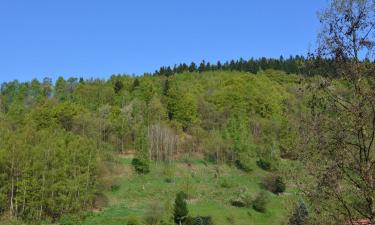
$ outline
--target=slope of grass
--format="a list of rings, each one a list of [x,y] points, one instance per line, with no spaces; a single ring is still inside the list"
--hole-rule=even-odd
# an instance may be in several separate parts
[[[259,224],[263,225],[272,224],[281,224],[285,220],[287,213],[286,206],[293,195],[276,195],[268,193],[269,202],[265,213],[260,213],[250,208],[239,208],[231,206],[230,201],[241,190],[249,193],[254,196],[262,190],[260,184],[262,178],[268,173],[256,167],[254,161],[253,171],[249,173],[245,173],[234,168],[226,166],[218,166],[198,161],[188,163],[180,162],[167,166],[163,163],[153,164],[151,167],[151,173],[146,175],[137,175],[130,171],[130,159],[121,159],[121,164],[127,168],[120,181],[120,186],[117,190],[109,191],[106,194],[109,200],[108,206],[101,211],[93,213],[84,221],[84,225],[115,225],[126,224],[127,220],[130,216],[135,216],[141,219],[148,210],[152,204],[156,202],[164,208],[166,219],[171,217],[173,210],[173,204],[176,193],[183,190],[189,196],[188,201],[189,215],[194,216],[200,215],[212,217],[216,225],[232,224],[245,225]]]

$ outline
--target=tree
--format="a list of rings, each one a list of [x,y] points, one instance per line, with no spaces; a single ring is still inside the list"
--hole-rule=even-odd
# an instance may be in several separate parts
[[[316,212],[323,221],[325,217],[333,217],[337,221],[352,222],[359,218],[366,218],[375,224],[375,150],[374,146],[375,132],[375,121],[374,64],[370,65],[360,58],[367,57],[374,57],[373,53],[375,40],[375,2],[368,0],[333,0],[328,8],[321,15],[322,31],[319,38],[320,42],[316,55],[321,58],[327,57],[334,60],[336,72],[341,78],[337,80],[327,78],[321,80],[314,90],[310,103],[311,114],[308,122],[310,129],[310,139],[303,157],[305,162],[312,174],[313,183],[309,189],[305,187],[305,191]]]
[[[371,0],[332,0],[330,6],[320,14],[320,19],[322,26],[322,30],[319,37],[320,45],[318,49],[318,53],[320,57],[334,57],[335,60],[343,61],[352,60],[356,61],[361,57],[369,58],[374,57],[373,52],[374,45],[375,21],[375,2]]]
[[[42,83],[43,95],[45,97],[51,97],[52,93],[52,87],[53,89],[52,80],[53,79],[45,77],[47,78],[44,78]]]
[[[124,86],[122,82],[120,80],[116,80],[114,86],[114,90],[117,95],[121,90],[122,90]]]
[[[67,83],[63,77],[58,77],[58,78],[55,85],[54,94],[59,100],[66,100],[67,98]]]
[[[139,88],[140,82],[138,78],[135,78],[132,85],[131,90],[132,91],[134,91],[138,86]]]
[[[268,198],[265,192],[259,192],[255,198],[252,203],[253,205],[253,209],[257,211],[262,213],[266,212],[266,206],[268,202]]]
[[[289,224],[292,225],[306,225],[308,220],[308,211],[306,206],[303,202],[299,202],[301,203],[297,204],[292,214],[289,219]]]
[[[200,64],[198,68],[198,71],[201,73],[205,71],[206,71],[206,63],[204,59]]]
[[[193,62],[192,62],[189,67],[189,72],[195,72],[197,69],[197,67],[195,63]]]
[[[183,192],[179,192],[176,196],[174,210],[174,219],[175,223],[181,225],[186,219],[188,214],[188,210],[186,200],[186,194]]]

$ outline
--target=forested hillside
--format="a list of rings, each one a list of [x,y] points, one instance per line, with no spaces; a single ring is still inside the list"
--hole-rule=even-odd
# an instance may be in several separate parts
[[[190,159],[197,159],[220,165],[234,166],[249,172],[256,159],[277,173],[281,158],[293,158],[296,147],[298,113],[304,108],[299,95],[300,83],[304,78],[278,71],[269,70],[255,74],[240,72],[225,72],[221,71],[198,73],[185,72],[174,76],[148,76],[134,77],[123,75],[112,76],[109,80],[85,80],[73,78],[66,79],[60,78],[53,85],[50,79],[4,83],[1,88],[1,176],[1,210],[4,215],[30,220],[57,220],[64,214],[75,213],[94,208],[97,198],[101,197],[106,185],[101,182],[103,171],[109,162],[115,162],[118,155],[131,154],[143,164],[147,166],[152,162],[170,163],[177,160]]]
[[[234,225],[310,225],[375,224],[375,0],[333,0],[319,16],[322,27],[318,37],[318,48],[307,57],[299,56],[275,59],[265,58],[212,63],[206,62],[165,66],[154,72],[136,76],[123,74],[113,75],[107,79],[59,78],[53,81],[49,78],[21,82],[17,80],[3,83],[0,90],[0,224],[89,225]]]

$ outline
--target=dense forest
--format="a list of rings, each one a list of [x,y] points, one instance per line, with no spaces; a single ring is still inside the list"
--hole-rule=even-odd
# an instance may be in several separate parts
[[[274,59],[265,58],[212,63],[204,62],[162,67],[154,73],[137,76],[122,74],[112,75],[108,80],[58,77],[54,83],[51,78],[21,82],[17,80],[3,83],[0,91],[0,219],[6,224],[126,224],[130,225],[203,224],[289,224],[293,225],[312,224],[358,224],[358,220],[375,223],[375,146],[375,76],[374,51],[375,3],[371,1],[343,1],[334,1],[321,16],[322,29],[320,46],[315,53],[307,57],[302,56]]]

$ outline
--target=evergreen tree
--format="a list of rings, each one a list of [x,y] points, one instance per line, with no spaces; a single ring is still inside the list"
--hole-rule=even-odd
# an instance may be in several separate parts
[[[120,80],[116,80],[115,84],[114,85],[114,90],[117,95],[121,90],[122,90],[124,86],[122,82]]]
[[[200,64],[198,70],[201,74],[203,72],[206,71],[206,64],[204,59]]]
[[[176,196],[174,208],[174,219],[175,223],[181,225],[186,219],[188,215],[188,210],[186,200],[186,194],[183,192],[179,192]]]
[[[289,224],[292,225],[303,225],[307,224],[308,216],[308,212],[307,208],[303,202],[300,202],[295,208],[293,212],[293,213],[289,219]]]
[[[196,64],[193,62],[192,62],[189,67],[189,72],[196,72],[197,68]]]
[[[140,82],[138,78],[134,78],[136,79],[134,80],[131,88],[131,91],[133,91],[138,87],[140,86]]]

